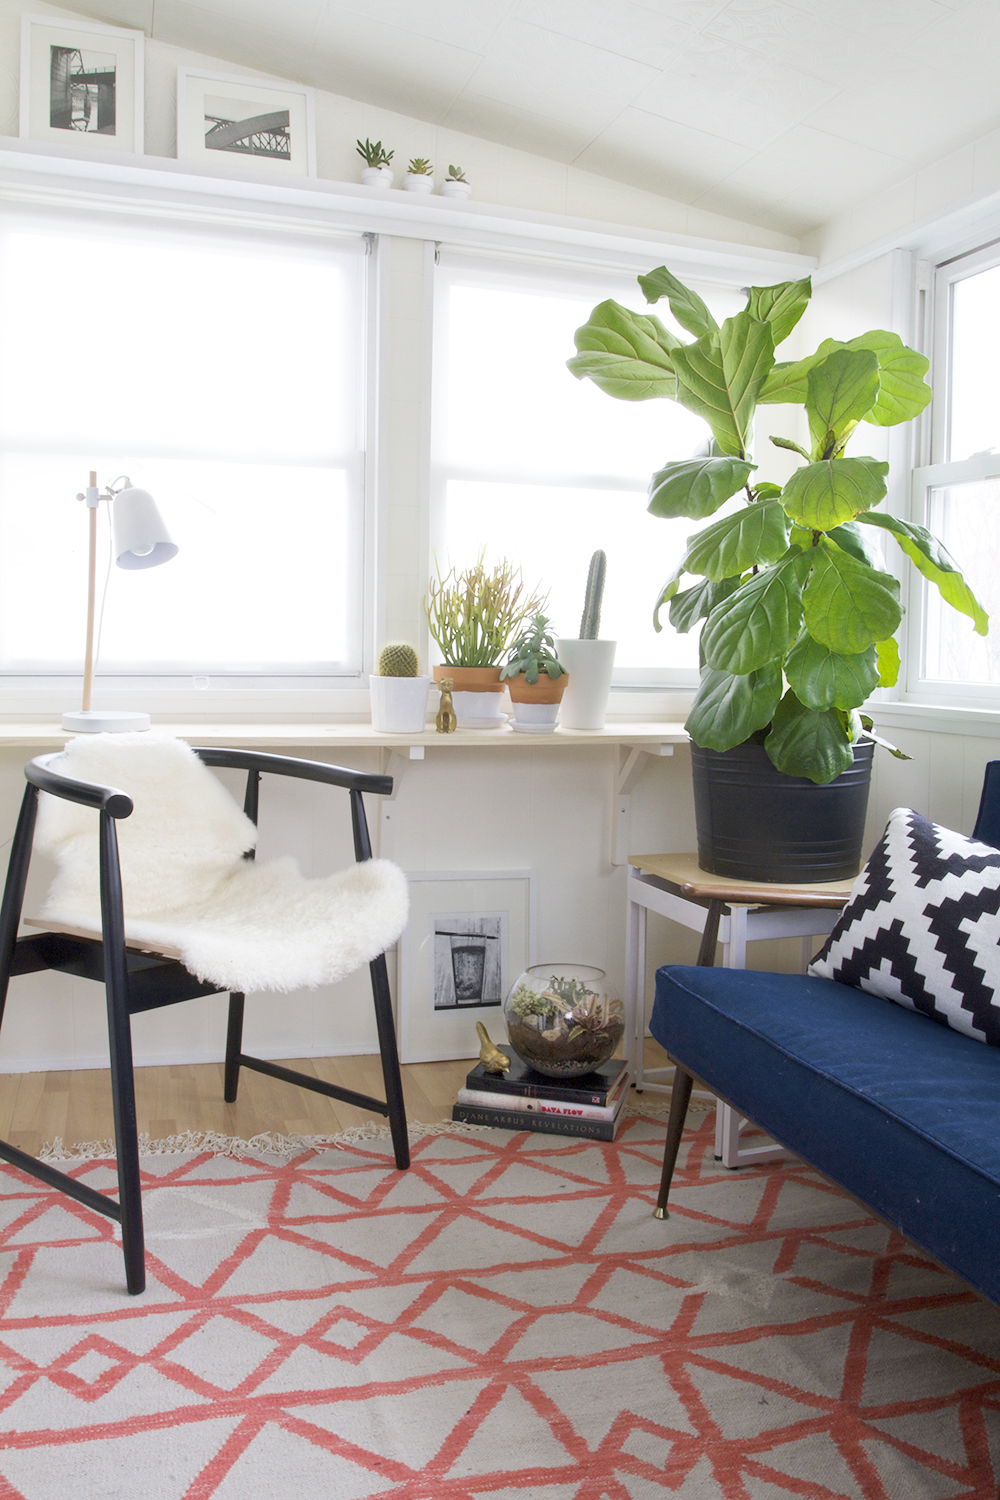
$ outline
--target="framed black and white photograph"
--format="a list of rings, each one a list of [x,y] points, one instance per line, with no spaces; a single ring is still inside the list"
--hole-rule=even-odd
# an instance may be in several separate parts
[[[480,1047],[475,1023],[482,1020],[495,1042],[506,1038],[502,1007],[509,986],[534,959],[534,881],[530,871],[409,873],[411,902],[410,921],[399,943],[397,976],[399,1048],[403,1063],[478,1056]]]
[[[20,137],[61,142],[134,153],[143,152],[143,33],[84,21],[64,22],[50,17],[22,16],[20,92]]]
[[[207,72],[183,67],[178,69],[177,156],[181,159],[249,164],[251,168],[300,175],[316,175],[313,90],[303,86]]]

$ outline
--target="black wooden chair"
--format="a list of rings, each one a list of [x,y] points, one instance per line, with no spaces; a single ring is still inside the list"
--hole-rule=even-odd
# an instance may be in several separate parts
[[[52,969],[104,983],[106,994],[119,1197],[114,1199],[0,1140],[0,1158],[121,1224],[127,1288],[134,1295],[145,1290],[145,1262],[130,1022],[131,1015],[222,991],[197,979],[178,959],[126,946],[116,821],[133,813],[132,798],[113,788],[70,779],[52,767],[57,754],[33,759],[25,768],[27,783],[12,846],[0,915],[0,1023],[11,976]],[[39,790],[99,811],[102,941],[55,930],[17,938],[32,849]],[[242,1053],[244,995],[230,994],[224,1092],[226,1102],[236,1101],[241,1068],[248,1068],[388,1117],[397,1169],[409,1167],[408,1136],[384,952],[369,964],[386,1097],[384,1101]],[[273,773],[344,788],[349,792],[356,860],[370,860],[372,852],[362,793],[385,795],[392,791],[392,778],[294,758],[233,749],[196,748],[195,753],[205,765],[247,770],[244,812],[256,824],[261,773]]]

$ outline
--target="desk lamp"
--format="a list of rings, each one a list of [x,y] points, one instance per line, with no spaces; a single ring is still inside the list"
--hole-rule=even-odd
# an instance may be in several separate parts
[[[126,475],[108,485],[103,495],[98,490],[96,472],[90,471],[90,486],[76,499],[85,501],[89,514],[89,558],[87,623],[82,710],[63,713],[62,728],[75,732],[125,732],[150,729],[150,715],[142,712],[91,710],[91,698],[95,663],[94,642],[96,587],[97,513],[101,499],[112,505],[113,552],[117,566],[129,569],[150,568],[168,561],[178,553],[178,547],[170,539],[152,496],[146,491],[133,486]]]

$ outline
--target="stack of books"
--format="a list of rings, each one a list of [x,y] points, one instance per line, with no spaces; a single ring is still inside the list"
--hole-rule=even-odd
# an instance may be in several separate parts
[[[590,1073],[562,1082],[536,1072],[516,1058],[512,1058],[510,1071],[504,1074],[486,1072],[481,1061],[470,1071],[453,1109],[452,1120],[515,1130],[529,1130],[586,1137],[608,1141],[614,1139],[624,1113],[630,1079],[624,1060],[612,1059]]]

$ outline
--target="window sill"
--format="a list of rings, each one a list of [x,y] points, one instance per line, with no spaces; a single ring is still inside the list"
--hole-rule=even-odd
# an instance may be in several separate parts
[[[541,736],[516,733],[509,726],[488,730],[459,730],[451,734],[438,734],[430,721],[423,731],[410,734],[390,734],[374,730],[370,722],[342,723],[321,722],[311,723],[223,723],[215,722],[154,723],[153,731],[169,734],[196,744],[282,750],[309,747],[317,749],[379,748],[402,751],[414,746],[421,753],[413,758],[422,759],[424,749],[499,748],[530,748],[614,745],[649,747],[688,743],[688,736],[681,723],[669,721],[612,722],[601,730],[573,730],[557,728],[552,734]],[[34,723],[0,721],[0,745],[44,751],[61,749],[71,735],[53,721]]]
[[[896,730],[907,729],[975,737],[1000,738],[1000,710],[966,707],[959,707],[913,702],[894,702],[867,706],[866,711],[870,713],[878,730]]]

